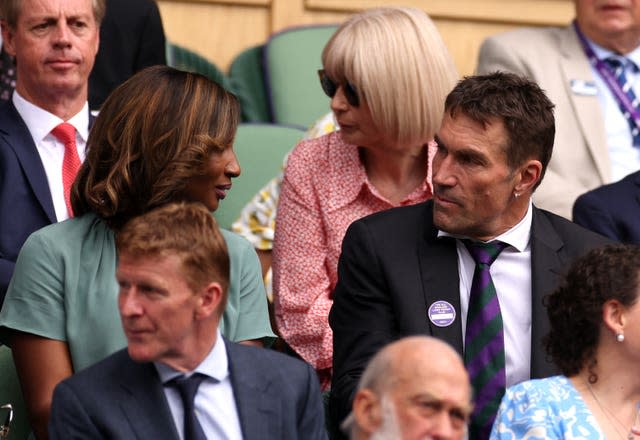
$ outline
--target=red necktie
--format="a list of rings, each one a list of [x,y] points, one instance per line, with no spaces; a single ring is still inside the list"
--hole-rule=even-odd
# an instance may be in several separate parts
[[[78,155],[76,143],[76,130],[71,124],[64,122],[54,128],[51,132],[58,140],[64,144],[65,150],[62,168],[62,175],[65,201],[68,211],[70,217],[73,217],[73,212],[70,200],[70,194],[71,188],[81,164],[80,159]]]

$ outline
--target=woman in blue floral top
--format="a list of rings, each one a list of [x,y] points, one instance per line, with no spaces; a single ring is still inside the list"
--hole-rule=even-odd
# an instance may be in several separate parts
[[[490,439],[611,439],[632,440],[638,431],[637,411],[640,400],[640,304],[637,300],[640,290],[640,247],[629,245],[611,245],[592,251],[574,263],[562,285],[548,297],[546,303],[550,324],[550,331],[545,340],[546,350],[563,375],[523,382],[508,389],[502,401]]]

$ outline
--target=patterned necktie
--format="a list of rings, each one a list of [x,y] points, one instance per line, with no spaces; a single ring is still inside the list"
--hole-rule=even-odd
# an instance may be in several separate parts
[[[208,440],[196,416],[194,402],[197,391],[201,383],[207,376],[197,373],[188,377],[180,376],[168,382],[166,385],[175,387],[178,390],[182,400],[184,412],[184,440]]]
[[[81,164],[77,151],[76,138],[76,130],[71,124],[64,122],[54,128],[51,132],[58,140],[64,144],[65,149],[62,168],[62,172],[64,195],[66,205],[70,217],[73,217],[73,211],[71,205],[70,196],[71,188]]]
[[[634,63],[623,57],[608,57],[605,61],[613,71],[617,81],[623,91],[629,98],[634,108],[638,108],[639,101],[634,92],[631,86],[631,82],[629,82],[625,73],[626,67],[636,69],[636,67]],[[634,119],[621,103],[619,103],[620,109],[629,124],[631,132],[633,145],[636,146],[640,146],[640,130],[636,125]]]
[[[476,263],[471,289],[466,324],[464,360],[470,376],[475,395],[475,407],[471,419],[468,438],[476,440],[488,439],[500,402],[504,394],[506,385],[505,366],[505,353],[503,325],[499,302],[490,272],[490,266],[507,245],[501,242],[482,243],[464,240],[465,245]]]

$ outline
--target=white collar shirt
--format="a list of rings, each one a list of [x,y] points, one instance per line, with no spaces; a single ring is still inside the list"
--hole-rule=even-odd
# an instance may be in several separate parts
[[[194,373],[200,373],[208,377],[200,384],[194,401],[196,416],[207,438],[213,439],[220,438],[231,440],[242,439],[242,434],[240,422],[230,376],[228,357],[225,344],[220,331],[217,329],[216,343],[205,359],[197,366],[195,370],[186,374],[175,370],[168,366],[158,362],[154,363],[163,385],[182,374],[189,376]],[[164,385],[163,390],[168,402],[180,439],[184,440],[184,412],[181,398],[176,388]]]
[[[532,219],[532,206],[530,201],[527,212],[521,221],[513,227],[491,241],[497,240],[508,244],[489,268],[500,305],[504,331],[506,384],[510,386],[529,379],[531,362],[531,325],[532,321],[531,310],[532,304],[531,255],[530,242]],[[455,237],[458,262],[462,333],[464,343],[466,328],[466,322],[471,286],[476,264],[466,247],[460,239],[465,238],[442,231],[438,231],[438,237]]]

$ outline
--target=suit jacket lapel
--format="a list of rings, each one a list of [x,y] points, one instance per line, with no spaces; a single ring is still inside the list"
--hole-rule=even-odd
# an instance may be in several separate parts
[[[635,199],[640,205],[640,172],[636,172],[635,174],[634,181],[636,188],[634,188],[635,195]]]
[[[450,325],[445,327],[437,326],[427,318],[431,335],[446,341],[451,345],[462,355],[463,351],[459,284],[458,259],[455,240],[448,238],[437,238],[437,229],[433,224],[432,216],[433,210],[432,202],[429,202],[429,207],[426,211],[424,240],[422,246],[419,246],[419,253],[418,257],[420,266],[422,285],[427,309],[436,301],[446,301],[454,308],[456,315],[454,322]],[[423,312],[428,315],[428,309]]]
[[[179,436],[177,431],[155,367],[150,363],[135,363],[127,357],[130,361],[123,370],[121,385],[123,396],[120,405],[123,412],[123,422],[127,420],[138,439],[147,439],[158,438],[179,440]]]
[[[278,421],[279,408],[274,406],[278,399],[270,399],[268,395],[270,382],[263,376],[259,375],[259,369],[247,367],[255,363],[255,359],[246,355],[242,348],[224,339],[228,355],[230,376],[243,436],[244,440],[271,438],[278,438],[282,435],[274,423]]]
[[[572,26],[568,26],[560,45],[560,49],[563,56],[560,62],[564,78],[564,87],[580,126],[596,167],[603,182],[610,182],[610,167],[606,136],[602,114],[597,95],[590,95],[575,93],[572,88],[572,81],[577,80],[594,84],[594,78],[588,61]]]
[[[531,237],[532,297],[531,364],[531,378],[548,376],[556,373],[554,367],[547,361],[542,342],[543,337],[549,332],[550,326],[546,309],[543,303],[543,297],[554,290],[567,262],[562,257],[560,251],[564,244],[562,239],[541,211],[534,207],[533,212]]]
[[[18,113],[13,103],[10,101],[3,106],[0,115],[0,120],[6,121],[0,132],[0,136],[4,137],[6,142],[14,151],[36,197],[46,214],[49,220],[53,223],[57,221],[45,171],[36,147],[29,131],[26,125]]]

